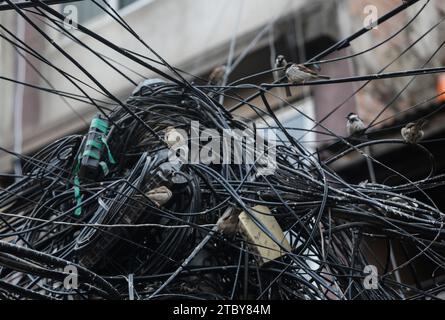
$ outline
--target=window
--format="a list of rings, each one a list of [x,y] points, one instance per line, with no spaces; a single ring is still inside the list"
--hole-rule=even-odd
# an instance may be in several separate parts
[[[78,23],[82,24],[102,15],[104,15],[104,11],[97,5],[93,2],[89,0],[74,2],[62,6],[62,12],[64,7],[69,5],[72,6],[74,5],[77,9],[78,15]],[[121,9],[139,0],[107,0],[108,4],[115,9]],[[104,8],[103,0],[97,0],[97,4],[98,2]]]
[[[119,8],[122,8],[137,1],[138,0],[119,0]]]
[[[312,98],[308,97],[293,104],[295,108],[292,108],[288,106],[275,111],[276,116],[280,122],[295,139],[300,139],[305,148],[312,152],[316,143],[314,142],[316,138],[314,133],[308,131],[316,124],[308,118],[314,119],[314,107]],[[278,127],[274,120],[268,116],[263,119],[259,118],[255,121],[261,135],[261,128],[267,127],[266,122],[269,126]],[[288,140],[286,137],[278,128],[276,131],[277,140],[277,144],[280,144],[280,139],[284,141]],[[303,114],[307,115],[306,118]]]
[[[95,17],[100,15],[103,14],[103,10],[94,3],[90,1],[83,1],[76,3],[72,3],[77,7],[78,13],[78,19],[80,24],[82,24],[90,20]]]

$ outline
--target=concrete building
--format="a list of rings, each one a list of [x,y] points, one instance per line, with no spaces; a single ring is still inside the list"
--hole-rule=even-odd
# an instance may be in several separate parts
[[[373,9],[366,6],[372,5],[379,17],[400,4],[401,0],[334,0],[330,1],[286,0],[271,1],[263,0],[228,0],[215,2],[203,0],[110,0],[109,2],[147,43],[172,65],[205,78],[214,67],[226,62],[232,40],[235,36],[234,56],[237,66],[231,75],[232,80],[270,68],[274,53],[283,53],[292,61],[304,61],[342,38],[363,27]],[[49,142],[65,134],[85,130],[95,108],[80,102],[2,80],[0,87],[0,118],[1,124],[0,146],[14,150],[14,108],[23,104],[22,148],[24,154],[29,154]],[[376,73],[400,53],[442,17],[443,1],[432,0],[406,29],[387,43],[354,59],[341,60],[323,65],[322,72],[334,77]],[[53,69],[24,52],[26,60],[3,38],[0,42],[1,53],[0,66],[2,76],[47,88],[53,87],[61,91],[82,94],[69,81]],[[322,122],[325,126],[337,134],[345,135],[344,116],[352,111],[357,111],[367,123],[410,79],[374,81],[352,99],[347,100],[338,111]],[[85,48],[53,30],[37,16],[27,13],[62,48],[118,98],[125,98],[135,86],[111,69]],[[103,14],[91,0],[54,6],[67,15],[75,5],[79,23],[121,47],[152,57],[151,53],[110,17]],[[12,11],[0,13],[1,34],[11,39],[6,29],[19,36],[20,26],[24,27],[25,42],[56,66],[93,85],[78,68]],[[315,87],[309,91],[295,90],[295,104],[318,120],[322,119],[347,98],[361,84],[340,84]],[[392,36],[420,11],[425,1],[420,2],[353,42],[350,46],[326,58],[331,59],[364,51]],[[440,45],[440,35],[444,28],[441,24],[415,46],[393,63],[386,71],[419,68]],[[436,76],[425,76],[417,78],[381,117],[388,117],[435,94]],[[73,31],[74,35],[86,45],[101,51],[104,56],[123,65],[135,82],[153,74],[78,31]],[[311,128],[313,123],[288,110],[280,110],[281,115],[293,125],[297,124],[304,128]],[[0,165],[1,171],[10,171],[12,167],[11,157],[1,151]],[[427,65],[440,65],[445,56],[440,50]],[[257,83],[273,81],[271,77],[253,79]],[[330,140],[327,136],[318,134],[311,139]],[[87,89],[88,93],[97,98],[101,97],[96,91]],[[239,114],[250,116],[248,110],[240,109]],[[248,51],[243,60],[236,59]]]

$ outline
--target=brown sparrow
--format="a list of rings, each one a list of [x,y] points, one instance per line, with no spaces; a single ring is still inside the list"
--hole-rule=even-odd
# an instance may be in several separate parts
[[[208,84],[214,85],[218,86],[222,84],[227,68],[225,65],[222,65],[215,68],[214,68],[209,77],[209,81]]]
[[[419,140],[423,138],[424,134],[423,127],[424,126],[426,122],[424,120],[420,120],[420,121],[408,123],[406,126],[401,129],[401,134],[406,143],[412,144],[416,144]]]
[[[289,83],[295,84],[302,83],[306,82],[307,80],[320,79],[330,79],[330,77],[318,74],[319,67],[313,66],[305,66],[301,64],[296,64],[294,63],[287,67],[285,73]]]
[[[216,224],[217,228],[217,230],[226,236],[231,236],[235,235],[238,230],[239,219],[237,214],[233,211],[236,211],[231,207],[229,207],[218,220]]]

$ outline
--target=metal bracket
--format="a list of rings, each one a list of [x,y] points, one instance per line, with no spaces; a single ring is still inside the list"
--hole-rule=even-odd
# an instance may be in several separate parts
[[[13,4],[21,9],[30,8],[39,6],[39,3],[37,3],[30,1],[19,1],[21,2],[16,2]],[[47,5],[53,5],[66,3],[84,1],[82,0],[42,0],[38,2],[40,2]],[[0,0],[0,11],[14,10],[15,8],[12,6],[8,4],[2,4],[6,1]]]

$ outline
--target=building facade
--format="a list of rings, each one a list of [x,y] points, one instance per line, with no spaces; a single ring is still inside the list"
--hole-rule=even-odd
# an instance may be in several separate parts
[[[270,69],[276,54],[285,54],[288,60],[302,62],[362,27],[374,10],[379,17],[400,4],[400,0],[343,0],[321,1],[297,0],[228,0],[215,2],[203,0],[112,0],[107,1],[153,49],[172,65],[188,72],[205,78],[215,66],[226,63],[233,42],[236,66],[229,80],[234,80],[262,70]],[[397,59],[385,71],[391,71],[441,65],[445,56],[441,50],[429,59],[440,46],[442,25],[438,26],[405,54],[400,54],[443,16],[444,1],[433,0],[422,9],[425,1],[420,2],[355,41],[348,47],[330,55],[325,59],[334,59],[365,51],[379,43],[384,44],[353,59],[344,59],[322,65],[322,72],[333,78],[380,72],[390,60]],[[13,151],[19,143],[23,153],[30,154],[47,143],[67,134],[85,130],[96,109],[84,103],[3,79],[0,86],[0,145]],[[303,108],[330,131],[345,136],[344,116],[350,112],[357,112],[367,122],[404,88],[403,93],[382,113],[382,118],[389,117],[435,94],[437,77],[433,76],[418,77],[405,89],[408,78],[373,81],[356,95],[349,98],[361,83],[318,86],[310,90],[293,89],[295,106]],[[125,99],[135,85],[114,71],[84,46],[99,49],[107,61],[117,62],[136,82],[154,76],[150,71],[141,67],[78,31],[70,30],[82,45],[53,30],[55,26],[44,22],[41,18],[28,14],[54,41],[118,98]],[[75,94],[83,94],[58,72],[26,52],[16,50],[4,37],[0,42],[1,54],[0,64],[3,77]],[[109,16],[104,15],[92,0],[85,0],[56,7],[61,12],[69,16],[74,5],[79,23],[122,48],[143,54],[150,58],[156,57]],[[13,41],[7,30],[20,37],[20,28],[24,29],[23,40],[55,66],[95,87],[79,69],[13,11],[0,13],[1,34]],[[279,111],[291,124],[311,128],[313,124],[291,112]],[[2,171],[11,171],[13,163],[11,155],[0,152],[0,167]],[[318,134],[310,138],[324,145],[332,138],[328,135]],[[255,83],[272,82],[272,76],[255,78]],[[99,99],[101,94],[87,87],[84,91]],[[252,117],[247,109],[239,109],[239,115]],[[14,141],[14,134],[19,129],[22,139]],[[332,109],[340,105],[339,110],[328,117]],[[408,25],[400,34],[395,35],[403,25]],[[283,95],[282,90],[276,90],[276,94]],[[235,102],[227,100],[227,106]],[[281,107],[277,100],[275,107]],[[17,109],[23,110],[18,116]]]

